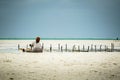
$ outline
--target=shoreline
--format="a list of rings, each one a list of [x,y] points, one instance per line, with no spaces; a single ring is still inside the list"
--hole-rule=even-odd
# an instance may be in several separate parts
[[[120,40],[115,41],[117,40],[41,40],[40,42],[44,49],[43,51],[48,52],[52,52],[52,51],[54,52],[58,51],[56,52],[95,52],[99,51],[97,52],[102,52],[106,51],[110,52],[112,51],[113,53],[114,51],[117,52],[117,51],[120,52]],[[0,40],[0,52],[6,50],[6,51],[10,51],[10,52],[15,50],[17,53],[18,48],[22,48],[27,49],[25,48],[30,48],[29,45],[30,44],[35,40]],[[50,50],[51,47],[51,51]]]

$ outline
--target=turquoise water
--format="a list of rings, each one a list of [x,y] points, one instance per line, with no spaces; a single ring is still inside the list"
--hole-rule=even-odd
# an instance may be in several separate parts
[[[116,40],[116,38],[41,38],[41,40]],[[0,40],[34,40],[36,38],[0,38]],[[119,40],[120,40],[120,39],[119,38]]]

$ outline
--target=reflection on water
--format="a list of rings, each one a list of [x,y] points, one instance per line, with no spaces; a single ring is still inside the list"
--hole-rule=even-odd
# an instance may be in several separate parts
[[[13,41],[0,41],[0,53],[18,53],[17,46],[17,44]]]
[[[20,52],[16,49],[0,49],[0,53],[18,53]]]

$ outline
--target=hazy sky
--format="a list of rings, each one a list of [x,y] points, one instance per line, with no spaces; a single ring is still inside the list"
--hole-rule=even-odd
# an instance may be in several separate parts
[[[0,0],[0,37],[33,37],[40,36],[46,38],[46,37],[59,38],[63,37],[70,38],[113,38],[120,37],[120,0]]]

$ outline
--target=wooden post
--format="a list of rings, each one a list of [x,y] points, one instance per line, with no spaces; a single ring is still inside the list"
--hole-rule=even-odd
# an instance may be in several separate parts
[[[101,48],[102,50],[102,45],[100,45],[100,51],[102,51]]]
[[[60,51],[60,44],[58,44],[58,51]]]
[[[84,45],[83,44],[83,53],[85,49]]]
[[[105,51],[107,51],[107,46],[105,44]]]
[[[42,43],[42,51],[44,48],[44,43]]]
[[[106,46],[106,51],[108,51],[108,46]]]
[[[73,53],[74,51],[74,46],[73,44],[72,51]]]
[[[18,51],[20,49],[20,45],[18,43]]]
[[[72,50],[74,53],[74,49],[75,45],[74,44]]]
[[[111,43],[111,52],[115,51],[114,50],[114,43]]]
[[[63,52],[63,47],[61,45],[61,52]]]
[[[52,45],[50,43],[50,52],[52,52]]]
[[[95,53],[96,51],[96,44],[95,46]]]
[[[80,46],[78,46],[78,50],[80,53]]]
[[[91,44],[91,51],[93,51],[93,44]]]
[[[66,46],[65,50],[67,53],[67,43]]]
[[[89,47],[88,45],[88,50],[87,50],[89,53]]]

